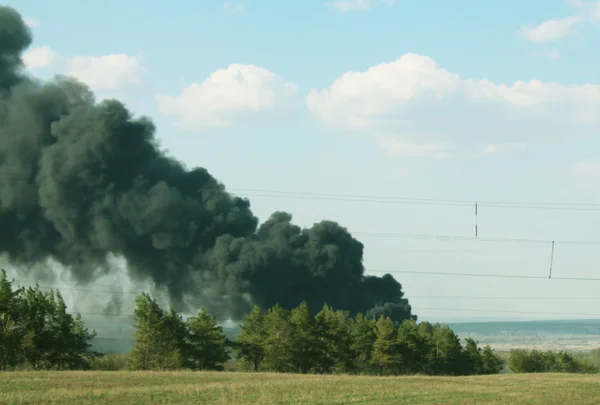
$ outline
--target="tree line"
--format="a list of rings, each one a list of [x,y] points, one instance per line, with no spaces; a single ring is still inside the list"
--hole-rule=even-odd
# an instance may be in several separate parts
[[[296,373],[336,373],[390,375],[413,374],[440,375],[471,375],[494,374],[504,371],[505,363],[488,345],[481,347],[472,339],[466,338],[464,346],[453,330],[447,326],[412,319],[397,323],[387,316],[376,317],[359,314],[352,316],[346,311],[336,310],[326,305],[315,315],[305,302],[290,310],[277,305],[264,311],[257,306],[243,318],[237,338],[233,341],[228,339],[215,317],[202,310],[187,319],[173,310],[164,310],[149,294],[140,294],[135,301],[135,343],[125,362],[114,363],[109,369],[125,368],[133,370],[223,370],[227,361],[236,360],[238,370]],[[91,342],[96,334],[88,330],[80,316],[70,315],[59,291],[41,292],[39,287],[15,288],[2,269],[0,273],[0,370],[18,369],[49,370],[83,370],[92,368],[108,358],[91,350]],[[506,365],[511,372],[559,372],[582,373],[598,372],[598,367],[588,361],[565,352],[512,350]]]
[[[35,370],[52,369],[62,370],[69,369],[87,369],[94,354],[90,349],[95,333],[90,333],[79,315],[74,317],[68,313],[66,305],[59,291],[41,292],[38,286],[34,287],[13,289],[12,283],[7,279],[5,271],[1,269],[0,274],[0,370],[12,369],[20,366]]]
[[[560,373],[598,373],[599,369],[592,361],[593,357],[598,351],[592,351],[591,356],[592,359],[578,358],[569,353],[562,351],[542,351],[535,349],[530,350],[522,349],[511,350],[507,365],[510,371],[514,373],[543,373],[547,372]]]
[[[257,307],[244,317],[236,342],[229,342],[215,318],[202,311],[185,321],[176,312],[163,310],[148,294],[142,294],[136,300],[136,342],[131,354],[131,364],[134,369],[177,369],[181,368],[221,370],[226,362],[234,356],[243,370],[297,373],[351,373],[389,375],[411,374],[454,375],[494,374],[502,371],[505,362],[488,346],[481,349],[473,339],[467,339],[463,348],[458,337],[448,326],[408,320],[396,325],[387,315],[376,318],[359,314],[352,317],[345,311],[335,310],[326,305],[317,314],[313,314],[305,302],[290,310],[277,305],[265,311]]]

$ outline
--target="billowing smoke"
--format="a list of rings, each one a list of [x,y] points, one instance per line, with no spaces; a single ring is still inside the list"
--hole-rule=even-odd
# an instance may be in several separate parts
[[[306,230],[292,224],[290,214],[276,211],[260,228],[247,200],[232,196],[203,168],[188,169],[161,151],[157,143],[153,124],[148,118],[135,118],[119,101],[111,100],[96,103],[90,89],[74,80],[60,77],[47,82],[36,80],[24,74],[21,53],[32,43],[31,33],[16,10],[4,6],[0,10],[0,252],[14,265],[24,269],[52,259],[66,267],[77,282],[90,283],[110,270],[109,255],[126,258],[129,275],[133,280],[151,279],[159,287],[167,287],[172,305],[181,310],[203,305],[221,318],[239,319],[254,303],[267,308],[277,303],[290,308],[305,299],[314,310],[327,303],[337,308],[390,315],[399,321],[411,316],[411,310],[398,282],[388,275],[381,277],[365,276],[362,263],[363,245],[336,223],[325,220]]]

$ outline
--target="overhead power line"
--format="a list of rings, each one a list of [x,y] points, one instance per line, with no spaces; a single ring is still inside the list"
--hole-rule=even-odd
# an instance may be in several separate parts
[[[549,278],[546,276],[522,275],[516,274],[498,274],[476,273],[450,272],[420,271],[413,270],[375,269],[366,268],[364,273],[397,274],[407,274],[429,276],[473,277],[486,278],[503,278],[520,279],[543,280],[574,281],[600,281],[600,278],[578,277],[555,277]],[[35,284],[41,289],[50,289],[83,292],[93,292],[110,294],[137,295],[147,291],[143,290],[135,291],[125,291],[87,288],[69,287],[58,285],[43,285]],[[161,293],[156,293],[155,296],[167,296],[167,294]],[[31,283],[25,280],[21,280],[21,283]],[[30,286],[21,284],[22,287],[28,287]]]
[[[596,313],[580,313],[558,312],[548,312],[526,311],[500,310],[475,309],[469,308],[464,309],[452,308],[431,308],[419,307],[419,311],[427,310],[434,311],[441,311],[464,312],[473,312],[496,313],[524,314],[537,315],[543,315],[566,316],[584,316],[595,317],[600,318],[600,314]]]
[[[480,207],[501,208],[524,209],[555,210],[584,211],[600,211],[600,203],[572,203],[550,202],[533,202],[499,201],[461,200],[443,199],[398,197],[345,194],[321,193],[286,191],[280,190],[240,189],[235,188],[227,190],[236,193],[243,193],[243,197],[258,197],[321,200],[376,203],[424,205],[472,207],[476,204]]]
[[[389,270],[367,269],[365,271],[373,273],[388,273],[393,274],[397,273],[404,274],[446,276],[474,277],[497,278],[528,279],[550,280],[573,281],[600,281],[600,278],[572,277],[554,277],[550,278],[546,276],[515,275],[507,274],[497,274],[475,273],[442,272],[424,271],[396,270]]]
[[[385,233],[353,231],[355,232],[351,232],[353,236],[359,236],[385,238],[418,239],[445,241],[451,241],[449,240],[460,241],[491,242],[514,243],[548,244],[550,246],[553,241],[557,244],[584,245],[600,245],[600,241],[590,240],[565,240],[537,239],[515,238],[487,237],[476,237],[452,235],[439,235],[417,234]]]

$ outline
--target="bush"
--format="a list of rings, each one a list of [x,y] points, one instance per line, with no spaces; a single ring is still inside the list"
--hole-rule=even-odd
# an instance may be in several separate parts
[[[92,360],[90,366],[91,370],[98,371],[121,371],[130,369],[130,358],[129,354],[108,354],[99,356]]]
[[[569,353],[562,351],[558,352],[550,351],[543,352],[534,349],[530,351],[523,349],[511,350],[508,362],[508,367],[512,373],[541,373],[545,372],[566,373],[598,373],[598,368],[587,359],[575,357]]]

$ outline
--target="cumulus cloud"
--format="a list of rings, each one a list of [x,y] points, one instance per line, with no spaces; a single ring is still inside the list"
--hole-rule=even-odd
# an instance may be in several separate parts
[[[576,15],[567,16],[563,18],[547,20],[534,27],[521,27],[520,32],[527,40],[538,43],[545,43],[555,41],[561,38],[575,35],[574,26],[587,23],[596,23],[600,22],[600,0],[596,0],[592,2],[577,0],[571,0],[570,4],[576,11]]]
[[[66,72],[68,75],[74,77],[90,86],[94,90],[98,91],[109,90],[131,86],[138,86],[141,82],[141,61],[139,56],[132,56],[124,54],[112,54],[101,56],[75,56],[69,59],[67,63]]]
[[[430,57],[409,53],[394,61],[374,66],[365,71],[344,73],[325,89],[311,89],[306,99],[307,108],[328,126],[347,130],[360,131],[378,137],[378,144],[398,155],[426,153],[439,154],[441,145],[451,142],[460,145],[522,143],[534,139],[546,139],[594,132],[600,128],[600,84],[572,85],[543,82],[536,80],[515,82],[511,84],[496,83],[486,79],[466,79],[441,67]],[[379,137],[394,134],[395,142],[384,142]],[[487,148],[489,152],[501,149],[497,146]]]
[[[225,127],[233,125],[237,121],[262,113],[279,111],[284,109],[296,92],[296,87],[294,83],[285,82],[277,75],[264,68],[253,65],[231,64],[227,68],[215,71],[201,83],[192,83],[177,96],[159,95],[156,98],[160,114],[167,116],[175,116],[179,118],[179,126],[183,129],[192,131],[201,130],[211,127]]]
[[[388,5],[392,5],[396,3],[396,0],[336,0],[336,1],[325,3],[330,7],[338,10],[343,12],[358,11],[362,11],[370,9],[374,4],[379,3]]]
[[[575,34],[574,33],[573,28],[574,24],[580,22],[581,18],[577,16],[572,16],[559,19],[555,19],[546,21],[533,28],[529,27],[522,27],[521,32],[527,40],[541,43],[554,41],[563,37]]]
[[[24,53],[23,57],[23,61],[26,67],[31,70],[36,70],[50,67],[54,65],[57,60],[57,53],[48,46],[39,46],[31,49]]]

